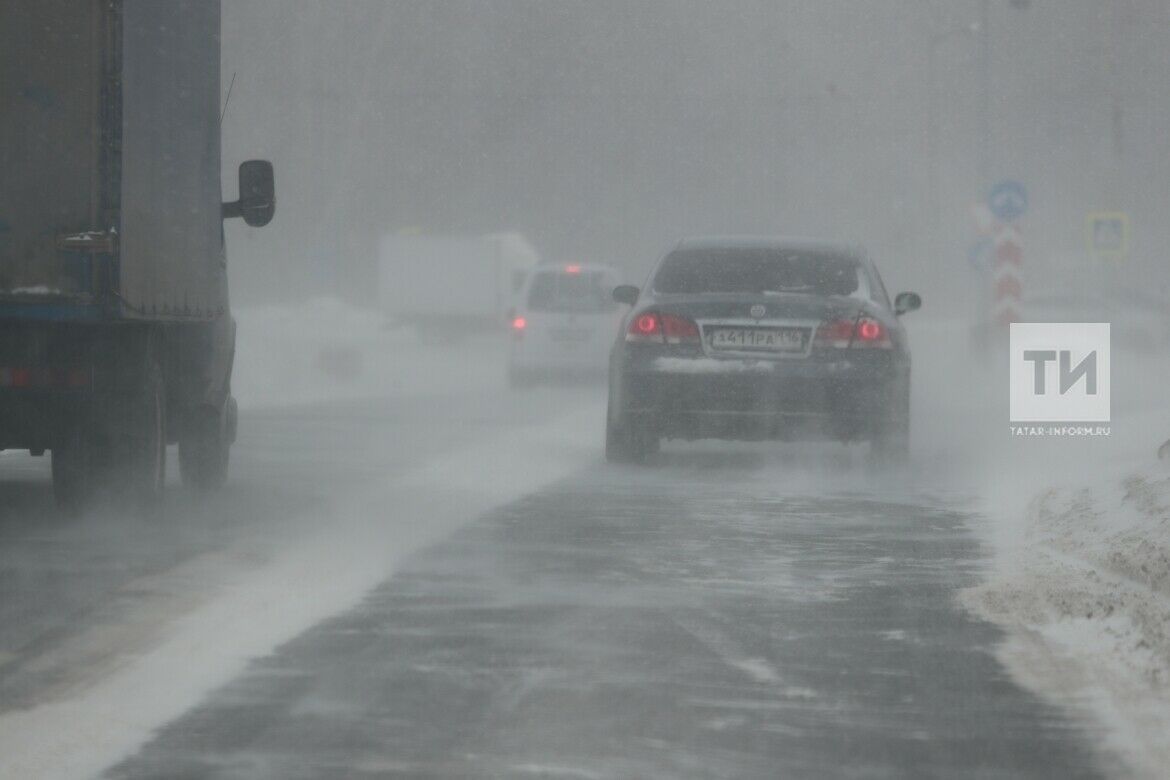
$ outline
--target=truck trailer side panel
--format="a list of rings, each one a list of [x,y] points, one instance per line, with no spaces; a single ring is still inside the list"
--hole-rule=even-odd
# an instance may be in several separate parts
[[[379,242],[379,301],[389,320],[443,328],[481,329],[501,326],[506,310],[513,305],[526,273],[540,261],[537,253],[520,234],[506,233],[480,236],[385,234]]]
[[[103,76],[109,64],[112,20],[102,2],[69,0],[5,0],[0,3],[0,299],[84,298],[94,293],[83,255],[58,251],[57,236],[107,228],[99,222],[103,132],[98,120],[101,111]]]
[[[228,304],[221,213],[220,156],[220,3],[203,0],[122,0],[122,135],[120,293],[127,317],[153,319],[208,319],[226,315]]]
[[[495,245],[481,237],[435,236],[392,236],[384,236],[380,243],[380,293],[385,311],[392,316],[404,320],[419,320],[460,317],[465,318],[493,318],[498,307],[496,296],[500,260]]]
[[[201,488],[222,485],[236,425],[230,387],[235,331],[229,308],[222,223],[225,213],[220,184],[220,0],[0,0],[0,447],[52,452],[54,492],[62,506],[81,507],[98,481],[128,486],[149,503],[158,499],[165,483],[166,444],[178,443],[183,481]],[[270,163],[250,160],[241,177],[249,187],[226,211],[259,226],[270,220],[275,204]]]

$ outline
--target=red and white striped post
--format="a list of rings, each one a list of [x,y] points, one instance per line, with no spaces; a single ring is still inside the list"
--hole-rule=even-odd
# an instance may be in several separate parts
[[[1021,237],[1014,224],[1001,224],[994,243],[995,253],[992,274],[992,320],[997,326],[1006,327],[1020,319],[1022,290],[1022,242]]]

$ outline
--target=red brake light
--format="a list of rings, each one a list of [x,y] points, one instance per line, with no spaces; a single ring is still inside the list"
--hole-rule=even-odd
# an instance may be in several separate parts
[[[882,329],[881,324],[873,320],[862,319],[859,323],[857,329],[857,334],[860,339],[866,341],[872,341],[878,339],[882,334]]]
[[[84,368],[69,369],[53,367],[0,367],[0,387],[31,388],[35,387],[58,388],[64,387],[77,388],[88,388],[93,382],[90,369]]]
[[[634,319],[630,326],[629,335],[634,336],[641,337],[645,339],[661,335],[661,326],[659,318],[655,313],[643,313]]]
[[[581,274],[581,265],[571,264],[566,266],[564,270],[566,274]]]
[[[887,330],[879,321],[864,317],[857,322],[856,335],[853,345],[855,347],[867,347],[888,348],[892,347]]]
[[[841,319],[824,322],[818,327],[815,338],[816,346],[834,348],[893,348],[888,331],[882,323],[869,317],[862,317],[857,320]]]
[[[512,328],[516,331],[521,331],[525,329],[527,324],[525,318],[520,316],[516,316],[512,321]]]
[[[661,320],[658,315],[652,312],[647,312],[639,315],[631,321],[625,338],[628,342],[663,343]]]
[[[697,325],[690,319],[676,315],[653,312],[644,312],[631,321],[626,337],[627,341],[656,343],[683,344],[699,344],[700,334]]]

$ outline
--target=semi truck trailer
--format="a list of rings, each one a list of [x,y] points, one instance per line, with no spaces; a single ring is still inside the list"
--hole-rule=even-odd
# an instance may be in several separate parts
[[[230,310],[223,219],[240,217],[256,228],[269,223],[275,211],[274,174],[270,162],[252,159],[239,165],[239,199],[225,203],[221,191],[220,3],[216,0],[5,0],[0,3],[0,447],[51,455],[53,492],[61,506],[80,508],[103,484],[147,502],[158,500],[165,484],[167,444],[178,444],[181,479],[199,489],[223,484],[238,423],[231,388],[236,329]]]

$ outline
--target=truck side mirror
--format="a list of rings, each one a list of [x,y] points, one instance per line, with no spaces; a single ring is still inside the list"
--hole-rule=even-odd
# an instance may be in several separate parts
[[[612,296],[614,301],[631,306],[635,304],[640,292],[638,287],[631,285],[619,285],[613,289]]]
[[[251,227],[263,227],[272,220],[275,210],[275,192],[273,167],[271,162],[264,160],[249,160],[239,166],[239,201],[222,204],[222,217],[226,219],[240,217]]]

